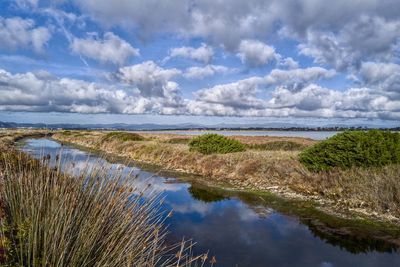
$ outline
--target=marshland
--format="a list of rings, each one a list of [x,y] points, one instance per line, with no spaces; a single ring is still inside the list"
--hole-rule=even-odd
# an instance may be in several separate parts
[[[200,135],[150,132],[48,130],[6,130],[1,132],[2,155],[3,211],[3,227],[5,262],[25,264],[31,266],[44,266],[44,262],[56,266],[100,266],[117,262],[154,266],[176,264],[179,255],[182,259],[178,266],[265,266],[265,262],[274,265],[315,266],[327,264],[342,266],[374,266],[378,264],[395,265],[400,259],[398,251],[400,244],[398,164],[399,138],[397,133],[375,131],[365,132],[345,132],[324,141],[301,137],[287,137],[204,134]],[[347,156],[355,147],[343,140],[356,140],[356,149],[363,146],[362,160],[355,158],[349,161],[328,161],[332,168],[327,168],[318,161],[319,147],[324,146],[323,151],[329,152],[330,142],[335,141],[336,150],[347,149]],[[51,238],[79,236],[72,241],[65,243],[46,238],[53,233],[60,234]],[[109,242],[122,245],[114,250],[107,250]],[[65,261],[52,262],[60,253],[65,255]],[[151,243],[138,253],[136,244]],[[362,166],[368,153],[371,157],[370,166]],[[27,208],[22,217],[18,210],[17,205]],[[376,150],[368,151],[370,140],[374,143]],[[125,229],[117,235],[120,240],[114,240],[117,229]],[[79,244],[96,247],[95,252]],[[380,160],[374,160],[374,153],[380,153]],[[110,261],[107,255],[114,255],[115,261]],[[389,140],[383,145],[375,140]],[[389,152],[385,157],[379,147]],[[61,243],[58,247],[51,246],[53,242]],[[315,170],[309,166],[317,166],[323,170]],[[84,265],[82,259],[92,258]],[[48,191],[48,195],[34,194]],[[9,155],[19,155],[11,160]],[[131,221],[133,229],[127,227]]]

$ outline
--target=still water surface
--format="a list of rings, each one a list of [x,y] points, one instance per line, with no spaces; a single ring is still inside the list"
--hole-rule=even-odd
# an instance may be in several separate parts
[[[223,192],[194,184],[183,180],[176,175],[168,175],[147,171],[131,165],[125,165],[101,158],[97,155],[68,146],[62,146],[57,142],[46,139],[30,139],[24,142],[21,149],[37,158],[50,153],[52,160],[62,150],[62,163],[65,167],[73,161],[76,168],[98,163],[116,170],[121,169],[127,173],[132,172],[138,176],[133,181],[137,187],[144,186],[150,183],[154,190],[160,191],[166,197],[162,209],[167,211],[173,210],[174,214],[167,222],[170,232],[168,242],[178,242],[182,237],[192,238],[197,242],[196,251],[201,252],[210,251],[210,255],[216,255],[217,266],[317,266],[321,267],[340,266],[400,266],[400,252],[390,245],[373,239],[367,239],[356,236],[340,235],[333,231],[328,234],[318,228],[318,224],[310,224],[310,220],[292,213],[275,210],[276,202],[259,201],[259,197]]]

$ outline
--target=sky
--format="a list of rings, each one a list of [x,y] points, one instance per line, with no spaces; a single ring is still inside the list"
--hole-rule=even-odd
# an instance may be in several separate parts
[[[399,126],[400,115],[400,0],[340,0],[328,2],[321,0],[150,0],[145,1],[133,0],[52,0],[1,0],[0,5],[0,121],[89,123],[114,122],[134,123],[135,121],[165,124],[192,122],[209,124],[216,123],[258,123],[279,122],[304,124],[335,123]]]

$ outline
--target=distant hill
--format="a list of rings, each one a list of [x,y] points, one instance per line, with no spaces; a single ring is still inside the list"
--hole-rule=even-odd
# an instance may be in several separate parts
[[[80,130],[118,130],[141,131],[168,130],[270,130],[293,131],[329,131],[354,130],[373,129],[370,126],[360,125],[350,127],[346,126],[334,126],[334,125],[318,127],[305,127],[294,124],[276,124],[256,125],[258,124],[248,125],[228,124],[204,125],[192,124],[188,123],[172,125],[165,124],[165,125],[146,123],[148,124],[126,124],[122,123],[108,124],[55,124],[33,123],[26,123],[4,122],[0,121],[0,128],[27,128],[50,129],[67,129],[71,130],[75,129]],[[395,128],[379,128],[381,129],[400,130],[400,126]]]

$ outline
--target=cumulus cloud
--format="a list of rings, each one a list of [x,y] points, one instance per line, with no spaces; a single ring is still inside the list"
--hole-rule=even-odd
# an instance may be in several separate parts
[[[145,113],[238,116],[277,116],[341,118],[363,118],[400,119],[400,98],[397,92],[385,90],[377,85],[377,89],[365,87],[352,88],[342,91],[329,89],[312,83],[296,91],[291,90],[284,86],[277,86],[271,93],[268,99],[263,92],[266,81],[266,77],[255,77],[231,83],[219,85],[197,91],[194,100],[182,99],[179,95],[179,85],[163,78],[163,94],[142,95],[139,88],[149,82],[133,83],[128,78],[126,86],[109,85],[67,78],[58,78],[45,71],[14,74],[0,69],[0,110],[49,111],[91,113],[112,113],[141,114]],[[168,70],[159,69],[146,62],[144,69],[149,68],[163,77],[173,77]],[[129,77],[140,77],[139,73]]]
[[[279,62],[279,66],[280,66],[284,67],[288,69],[295,69],[299,68],[299,62],[290,57],[286,57],[288,58],[281,58]]]
[[[360,74],[363,84],[371,87],[386,91],[396,92],[400,94],[400,65],[392,63],[384,63],[366,62],[361,64]]]
[[[333,70],[329,70],[319,67],[311,67],[309,68],[302,68],[287,70],[275,69],[270,72],[265,78],[265,83],[270,85],[274,85],[283,86],[289,90],[296,91],[301,89],[312,82],[317,80],[331,78],[337,73]]]
[[[394,50],[400,35],[400,20],[394,21],[388,21],[383,18],[375,17],[362,16],[357,20],[353,21],[346,25],[336,34],[329,32],[311,30],[307,31],[305,43],[299,45],[299,50],[301,54],[313,57],[316,63],[330,65],[339,70],[345,70],[349,68],[358,69],[362,60],[391,60],[395,54]]]
[[[290,116],[294,117],[357,118],[362,117],[388,119],[400,119],[400,94],[390,91],[378,86],[352,88],[342,91],[334,90],[317,85],[313,82],[319,79],[332,77],[336,71],[319,68],[309,68],[307,69],[281,70],[274,70],[264,77],[254,77],[227,84],[223,84],[200,90],[195,93],[195,99],[187,102],[187,109],[189,114],[204,115],[237,116],[275,116],[279,117]],[[263,97],[265,89],[271,86],[275,86],[269,98]],[[383,77],[391,70],[383,70]]]
[[[141,95],[145,97],[149,97],[153,96],[162,97],[174,95],[178,92],[179,85],[175,82],[170,80],[174,77],[181,74],[180,70],[174,68],[170,69],[165,69],[158,66],[155,62],[151,61],[147,61],[136,65],[128,66],[119,69],[115,75],[118,80],[126,84],[135,86],[139,91]]]
[[[32,8],[32,7],[34,8],[38,6],[39,0],[17,0],[15,1],[17,6],[24,9],[27,8]]]
[[[221,104],[225,106],[229,106],[235,108],[242,108],[257,107],[262,106],[262,101],[256,98],[256,96],[259,91],[257,86],[262,82],[262,78],[256,77],[247,79],[241,80],[237,82],[219,85],[209,88],[200,90],[195,93],[196,99],[201,102],[214,103]]]
[[[92,59],[99,61],[103,63],[110,63],[114,64],[121,65],[129,58],[133,56],[139,56],[139,49],[132,47],[129,43],[117,36],[111,32],[106,32],[103,37],[103,39],[100,39],[94,34],[89,35],[87,38],[73,38],[70,48],[74,53],[85,56]]]
[[[325,117],[344,117],[348,118],[361,117],[391,119],[400,118],[400,101],[391,98],[391,95],[369,88],[351,88],[345,91],[337,91],[312,84],[299,91],[295,92],[279,87],[274,90],[272,97],[268,102],[268,107],[280,112],[286,116],[302,116]]]
[[[80,8],[82,12],[88,15],[94,20],[99,22],[107,27],[117,25],[131,29],[133,28],[140,29],[139,34],[143,37],[147,37],[152,34],[158,32],[176,32],[185,25],[190,16],[191,2],[184,0],[168,1],[148,0],[145,5],[142,0],[132,0],[128,1],[124,0],[116,0],[112,1],[104,0],[90,0],[82,1],[74,0],[75,4]]]
[[[237,69],[232,69],[224,66],[218,65],[207,65],[203,67],[190,67],[186,69],[183,75],[185,78],[190,79],[202,79],[206,77],[215,75],[216,74],[224,74],[237,71],[235,70]]]
[[[266,64],[271,61],[277,60],[278,56],[276,53],[274,48],[260,41],[256,40],[242,40],[239,45],[237,56],[241,59],[242,63],[246,64],[251,67],[258,67]]]
[[[48,41],[50,40],[51,36],[50,30],[45,27],[35,27],[35,22],[30,19],[25,19],[18,17],[8,18],[4,18],[0,16],[0,48],[11,50],[15,50],[19,48],[25,48],[34,50],[37,53],[44,53],[44,48]]]
[[[168,114],[183,113],[180,109],[180,99],[169,96],[163,97],[152,96],[147,98],[140,95],[137,91],[124,88],[80,80],[67,78],[58,78],[46,72],[12,74],[4,70],[0,70],[0,110],[35,111],[50,111],[69,112],[92,113],[121,113],[134,114],[151,113]]]
[[[74,5],[80,10],[79,19],[69,12],[59,16],[68,23],[58,23],[59,27],[73,30],[83,26],[76,21],[99,22],[106,29],[122,26],[119,30],[127,29],[141,37],[158,36],[171,36],[180,40],[200,40],[205,42],[198,47],[183,46],[171,49],[166,60],[179,57],[196,61],[205,65],[191,67],[183,66],[182,70],[160,67],[151,60],[132,66],[120,67],[113,75],[114,86],[71,79],[54,77],[45,73],[34,73],[12,74],[5,71],[1,72],[1,109],[27,110],[30,102],[35,110],[63,110],[73,112],[107,112],[124,113],[153,112],[165,114],[190,114],[256,116],[297,116],[399,118],[400,83],[399,73],[400,37],[400,1],[358,0],[354,1],[338,0],[327,5],[325,0],[260,0],[238,1],[220,0],[166,1],[148,0],[144,6],[142,1],[74,0]],[[213,47],[221,48],[238,57],[249,67],[259,67],[274,61],[277,67],[265,76],[255,77],[214,85],[198,90],[190,100],[181,98],[177,78],[198,79],[232,71],[227,67],[212,64],[214,55]],[[139,55],[139,51],[117,36],[110,32],[101,37],[71,38],[71,51],[102,62],[122,65],[128,58]],[[38,27],[32,20],[19,18],[4,19],[0,18],[0,47],[9,50],[21,48],[42,52],[51,36],[50,31],[45,27]],[[279,54],[269,43],[274,40],[279,44],[289,41],[288,46],[284,43],[282,52],[296,44],[300,55],[309,57],[322,67],[303,68],[294,58]],[[320,80],[332,78],[336,73],[344,74],[356,81],[353,88],[330,89],[317,84]],[[35,0],[17,0],[27,6],[35,6],[40,9],[44,4]]]
[[[141,29],[140,33],[145,35],[162,32],[176,33],[182,35],[204,38],[214,43],[223,45],[227,50],[234,51],[242,39],[264,39],[270,35],[277,25],[283,25],[299,37],[304,37],[308,30],[325,31],[335,33],[346,27],[364,16],[375,16],[387,21],[399,20],[398,12],[400,5],[400,1],[388,1],[368,0],[356,1],[338,0],[327,5],[325,0],[301,0],[294,3],[290,0],[267,0],[232,1],[226,0],[216,1],[210,0],[196,1],[186,1],[182,0],[161,2],[154,0],[147,1],[145,6],[141,1],[135,0],[130,1],[118,0],[112,2],[105,0],[74,1],[84,14],[88,14],[91,18],[109,26],[114,25],[133,26]],[[381,42],[371,34],[372,41]]]
[[[164,61],[166,61],[172,58],[179,57],[186,58],[202,62],[207,64],[211,62],[214,54],[213,48],[203,43],[200,47],[197,48],[184,46],[184,47],[175,48],[171,49],[169,55]]]
[[[202,92],[199,99],[188,102],[187,109],[190,114],[203,115],[236,116],[298,117],[341,118],[363,118],[400,119],[400,101],[392,98],[391,94],[384,93],[368,88],[351,88],[343,92],[322,87],[314,84],[311,84],[298,91],[294,92],[284,87],[278,87],[272,91],[271,99],[248,99],[239,95],[235,91],[221,90],[220,86],[213,92]],[[237,97],[233,101],[228,102],[220,97],[228,98],[230,94]],[[240,99],[243,99],[247,104],[254,100],[255,105],[240,105]],[[254,95],[254,91],[250,90],[250,93]]]
[[[195,101],[191,101],[188,106],[189,111],[198,114],[204,113],[207,115],[257,115],[262,114],[266,106],[266,100],[258,98],[258,94],[261,93],[260,87],[266,87],[277,86],[289,92],[294,92],[299,91],[314,81],[324,78],[330,78],[336,73],[332,70],[327,70],[323,68],[313,67],[312,68],[288,70],[273,69],[268,75],[262,77],[257,76],[231,83],[222,84],[200,90],[195,93]]]

